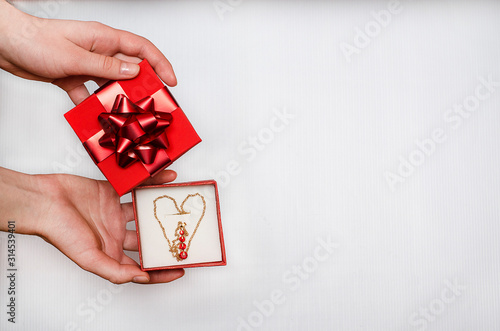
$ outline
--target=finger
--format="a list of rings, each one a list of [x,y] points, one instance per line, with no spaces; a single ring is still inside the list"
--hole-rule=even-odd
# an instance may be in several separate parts
[[[85,85],[81,85],[76,87],[66,92],[75,105],[77,105],[84,101],[84,100],[90,96],[90,94]]]
[[[177,176],[176,172],[172,170],[165,170],[154,176],[154,177],[150,178],[141,184],[142,185],[154,185],[166,183],[173,181]]]
[[[68,77],[61,79],[55,80],[51,83],[61,88],[66,91],[71,99],[76,105],[80,103],[84,100],[90,95],[84,83],[93,78],[86,76],[71,76],[73,77]]]
[[[169,86],[174,86],[178,83],[172,66],[162,52],[147,39],[126,31],[118,30],[120,43],[119,44],[119,52],[125,55],[149,60],[148,61],[162,80]]]
[[[121,261],[122,264],[127,264],[132,265],[139,266],[139,265],[135,260],[128,256],[124,254]]]
[[[182,277],[185,273],[184,269],[172,269],[170,270],[165,270],[151,271],[149,272],[150,280],[149,284],[165,283],[170,282]]]
[[[135,219],[135,217],[132,203],[124,203],[121,205],[123,216],[123,218],[125,221],[127,223]]]
[[[97,249],[96,249],[91,252],[92,258],[86,259],[86,263],[80,266],[86,270],[100,276],[105,279],[106,279],[115,284],[121,284],[129,282],[148,283],[150,280],[149,274],[142,271],[137,265],[125,264],[121,264],[107,255],[103,252]]]
[[[129,63],[119,59],[108,57],[119,53],[132,57],[136,57],[142,59],[147,59],[161,79],[169,86],[174,86],[178,83],[171,64],[159,49],[155,46],[147,39],[129,32],[121,30],[117,30],[105,25],[95,23],[90,27],[93,34],[93,38],[80,40],[75,40],[75,44],[79,50],[75,52],[85,52],[85,55],[77,55],[78,62],[75,65],[80,68],[81,73],[72,73],[75,74],[84,74],[111,79],[122,79],[133,78],[139,71],[138,66],[132,61],[127,70],[128,77],[123,77],[119,69],[123,63]],[[81,60],[91,58],[93,62],[88,64]],[[82,23],[88,28],[88,23]],[[78,48],[83,44],[85,48]],[[69,39],[74,40],[75,36]],[[90,70],[86,67],[92,67]],[[133,74],[136,69],[137,73]]]
[[[123,244],[123,248],[124,250],[133,251],[138,251],[138,244],[137,235],[136,231],[131,230],[127,230],[125,236],[125,238]]]
[[[134,56],[129,56],[122,53],[116,53],[116,54],[112,56],[121,60],[132,63],[137,63],[137,64],[141,62],[142,60],[141,58]]]
[[[91,52],[81,49],[78,53],[81,60],[78,63],[75,69],[71,73],[74,75],[84,75],[113,80],[117,80],[130,79],[136,76],[139,72],[140,68],[138,64],[126,62],[114,57],[104,55]]]
[[[110,81],[109,80],[104,78],[94,78],[93,81],[100,87],[106,83]]]

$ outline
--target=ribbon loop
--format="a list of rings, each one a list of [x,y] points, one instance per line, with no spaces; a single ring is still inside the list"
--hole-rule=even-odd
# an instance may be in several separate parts
[[[150,96],[140,100],[136,103],[131,102],[126,95],[120,94],[115,99],[111,113],[104,112],[99,115],[98,119],[104,133],[99,140],[99,145],[106,148],[110,148],[115,151],[117,163],[120,167],[125,168],[138,161],[146,165],[154,163],[158,150],[167,149],[169,145],[165,130],[170,124],[172,120],[172,115],[168,113],[156,111],[154,105],[154,99]]]

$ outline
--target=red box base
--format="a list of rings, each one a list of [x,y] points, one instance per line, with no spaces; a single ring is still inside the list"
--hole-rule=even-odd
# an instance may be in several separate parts
[[[218,188],[215,180],[208,180],[204,181],[199,181],[182,183],[178,183],[144,186],[138,187],[132,191],[132,198],[136,229],[139,251],[140,266],[142,271],[166,270],[171,269],[175,269],[199,267],[222,266],[226,266],[226,258],[224,240],[221,219],[219,199]],[[166,266],[147,268],[143,268],[143,263],[140,234],[140,228],[137,214],[136,201],[136,191],[150,188],[171,187],[192,186],[196,186],[198,185],[214,185],[215,191],[215,199],[217,214],[218,226],[222,260],[221,261],[198,263],[179,265],[181,266]]]

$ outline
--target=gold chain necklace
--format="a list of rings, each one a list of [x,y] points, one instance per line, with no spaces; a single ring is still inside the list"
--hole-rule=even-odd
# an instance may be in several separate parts
[[[179,208],[175,199],[167,195],[165,195],[158,197],[153,201],[154,207],[154,215],[160,226],[162,230],[164,236],[167,241],[169,246],[169,250],[173,256],[178,262],[186,259],[189,248],[199,226],[204,216],[206,209],[206,203],[204,198],[201,194],[197,193],[195,194],[189,194],[184,200]],[[165,229],[162,224],[157,215],[157,201],[161,199],[167,198],[174,202],[175,207],[178,211],[178,215],[188,214],[183,207],[187,199],[198,196],[202,199],[203,205],[203,210],[201,215],[190,238],[189,239],[187,245],[185,243],[186,238],[189,234],[186,229],[186,223],[179,220],[177,227],[175,231],[175,235],[176,239],[171,242],[166,233]]]

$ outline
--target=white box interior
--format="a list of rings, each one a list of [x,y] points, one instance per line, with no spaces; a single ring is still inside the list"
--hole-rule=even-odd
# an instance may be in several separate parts
[[[143,268],[152,268],[178,266],[197,263],[218,262],[222,261],[222,253],[219,230],[215,185],[211,184],[176,186],[136,189],[135,194],[135,204],[140,240]],[[178,261],[169,250],[169,245],[159,224],[159,219],[171,244],[175,237],[175,231],[179,221],[186,222],[186,229],[189,234],[186,238],[186,245],[192,240],[185,260]],[[167,198],[159,198],[156,203],[156,210],[157,220],[154,214],[154,200],[162,196],[168,196],[176,200],[178,208],[181,209],[181,205],[188,195],[197,193],[204,197],[206,206],[204,215],[199,224],[197,231],[192,235],[203,212],[203,201],[200,196],[194,196],[186,200],[182,209],[186,214],[180,213],[171,199]]]

